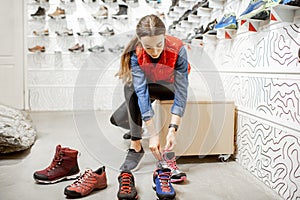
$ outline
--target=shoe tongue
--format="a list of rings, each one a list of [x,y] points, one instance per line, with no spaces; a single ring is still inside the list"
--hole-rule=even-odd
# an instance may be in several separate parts
[[[165,151],[164,156],[166,160],[171,160],[175,157],[175,153],[170,151],[171,152],[166,152]]]

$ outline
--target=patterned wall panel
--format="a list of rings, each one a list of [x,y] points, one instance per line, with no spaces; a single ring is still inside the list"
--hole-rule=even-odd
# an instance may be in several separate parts
[[[288,130],[284,130],[265,123],[253,116],[245,114],[240,112],[238,116],[237,144],[238,146],[237,151],[237,161],[244,167],[266,184],[273,189],[285,199],[300,199],[300,134],[296,132]]]

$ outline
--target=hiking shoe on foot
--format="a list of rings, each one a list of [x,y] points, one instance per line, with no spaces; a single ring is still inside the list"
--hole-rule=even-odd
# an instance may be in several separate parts
[[[185,173],[178,168],[176,161],[175,153],[170,151],[164,151],[163,154],[162,159],[163,157],[163,161],[160,163],[162,168],[169,168],[171,171],[171,182],[173,183],[177,183],[185,181],[187,178],[186,173]]]
[[[119,190],[117,194],[118,200],[134,200],[138,199],[138,196],[137,191],[135,187],[135,183],[133,174],[128,170],[123,170],[118,177],[119,185]]]
[[[170,179],[171,175],[171,170],[167,168],[161,168],[163,169],[158,169],[154,171],[153,178],[153,188],[156,192],[156,194],[159,199],[160,200],[171,200],[175,199],[176,193],[173,187],[172,187]]]
[[[79,151],[68,148],[62,148],[60,144],[56,146],[56,151],[53,159],[50,165],[45,169],[38,171],[34,172],[33,176],[36,182],[41,183],[55,183],[65,179],[73,179],[77,178],[77,174],[79,173],[79,169],[77,159],[78,152]]]
[[[139,164],[141,160],[144,155],[144,151],[142,146],[141,149],[139,152],[137,152],[133,149],[128,149],[127,155],[123,164],[121,165],[120,170],[120,171],[127,170],[134,171],[138,169]]]
[[[67,186],[64,191],[64,194],[72,198],[76,198],[85,196],[91,193],[92,191],[97,190],[103,189],[107,187],[107,180],[106,176],[105,167],[103,166],[96,170],[97,171],[92,171],[91,169],[87,169],[75,182],[70,185]]]

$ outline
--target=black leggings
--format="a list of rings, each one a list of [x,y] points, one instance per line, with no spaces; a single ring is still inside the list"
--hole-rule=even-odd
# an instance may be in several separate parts
[[[140,110],[138,103],[138,98],[136,94],[132,84],[131,85],[125,84],[124,88],[125,102],[121,104],[119,108],[114,112],[110,119],[111,123],[115,125],[126,129],[130,129],[131,136],[131,140],[140,140],[142,132],[142,118]],[[149,83],[148,87],[151,104],[155,99],[162,100],[174,100],[174,84],[167,84]]]

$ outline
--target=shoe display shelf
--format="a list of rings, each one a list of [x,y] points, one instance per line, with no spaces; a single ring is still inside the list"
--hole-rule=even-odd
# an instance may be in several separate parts
[[[273,24],[283,22],[291,23],[295,23],[296,24],[300,22],[300,7],[279,4],[279,5],[272,7],[271,8],[270,19],[270,23]]]
[[[211,11],[214,9],[210,8],[206,8],[200,7],[198,8],[197,9],[197,15],[199,16],[206,17],[210,17],[211,15]]]
[[[220,39],[232,39],[236,36],[237,30],[235,29],[217,29],[217,38]]]
[[[210,8],[219,9],[223,9],[224,7],[225,0],[209,0],[209,6]]]
[[[186,10],[190,7],[194,5],[194,2],[192,1],[180,0],[179,3],[179,7],[185,8],[185,10]]]
[[[192,14],[188,16],[188,21],[196,24],[197,25],[198,25],[201,19],[201,16],[196,15]]]

